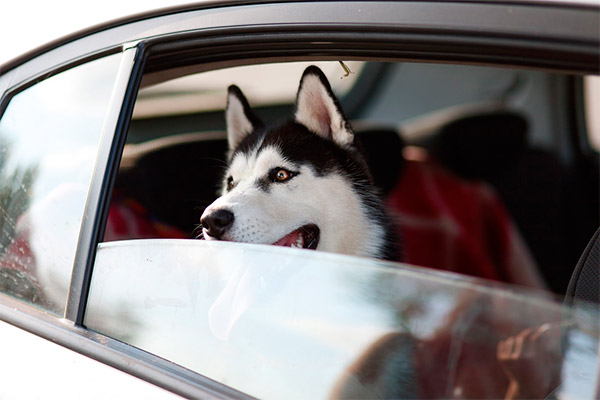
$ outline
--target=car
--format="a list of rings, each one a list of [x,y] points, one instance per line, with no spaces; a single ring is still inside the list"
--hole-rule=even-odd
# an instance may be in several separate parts
[[[597,118],[600,65],[600,4],[595,1],[526,0],[512,1],[342,1],[300,2],[247,0],[206,2],[144,13],[90,28],[50,43],[0,66],[0,306],[1,398],[133,398],[546,398],[598,398],[600,394],[598,260],[600,123]],[[201,212],[217,197],[227,150],[223,110],[229,84],[240,86],[261,118],[276,120],[292,112],[299,78],[308,65],[318,65],[327,76],[366,153],[375,182],[393,219],[402,251],[397,262],[268,245],[198,240]]]

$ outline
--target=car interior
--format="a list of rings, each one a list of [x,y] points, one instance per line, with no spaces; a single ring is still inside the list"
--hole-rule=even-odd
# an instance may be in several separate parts
[[[265,121],[279,121],[292,111],[298,79],[304,68],[314,63],[323,69],[366,151],[375,182],[381,192],[401,238],[399,260],[412,264],[517,284],[545,288],[564,295],[578,259],[598,226],[600,205],[598,152],[591,147],[582,118],[584,87],[583,77],[539,71],[464,65],[335,60],[270,63],[220,68],[204,72],[201,66],[188,65],[162,69],[149,63],[141,84],[113,192],[104,241],[144,238],[198,238],[199,220],[204,208],[218,196],[227,152],[224,116],[226,88],[234,82],[244,91],[257,114]]]

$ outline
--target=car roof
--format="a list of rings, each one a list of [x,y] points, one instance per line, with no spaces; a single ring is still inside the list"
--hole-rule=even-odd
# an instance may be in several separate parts
[[[27,52],[0,65],[0,73],[4,73],[44,53],[76,40],[113,28],[145,20],[184,12],[223,7],[245,5],[254,5],[276,3],[293,3],[299,0],[282,0],[278,1],[270,0],[205,0],[197,3],[172,6],[143,12],[108,21],[83,29],[49,42]],[[585,8],[596,9],[600,8],[600,0],[504,0],[500,1],[486,0],[452,0],[444,3],[473,3],[488,4],[540,5],[573,8]],[[426,3],[439,2],[434,0],[425,0],[418,3]],[[320,2],[329,2],[337,0],[321,0]]]

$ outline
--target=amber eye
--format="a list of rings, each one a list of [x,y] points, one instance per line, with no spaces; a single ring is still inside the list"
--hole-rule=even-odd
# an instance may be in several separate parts
[[[227,191],[228,191],[232,190],[235,185],[234,186],[233,178],[230,176],[227,181]]]
[[[288,180],[291,176],[291,175],[287,170],[283,169],[280,169],[276,171],[275,177],[276,181],[281,182]]]
[[[290,171],[284,168],[280,167],[276,167],[269,171],[268,178],[270,182],[277,183],[283,183],[288,181],[298,174],[298,172]]]

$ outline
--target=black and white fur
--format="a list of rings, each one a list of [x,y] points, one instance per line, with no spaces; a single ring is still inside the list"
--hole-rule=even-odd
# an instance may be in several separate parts
[[[221,196],[206,209],[201,218],[204,239],[209,240],[224,240],[308,248],[351,255],[389,259],[394,257],[394,242],[390,232],[390,225],[357,140],[339,105],[323,72],[314,65],[304,71],[299,86],[294,117],[274,127],[265,127],[253,112],[239,88],[234,86],[229,87],[226,116],[229,150],[229,166],[226,172]]]

